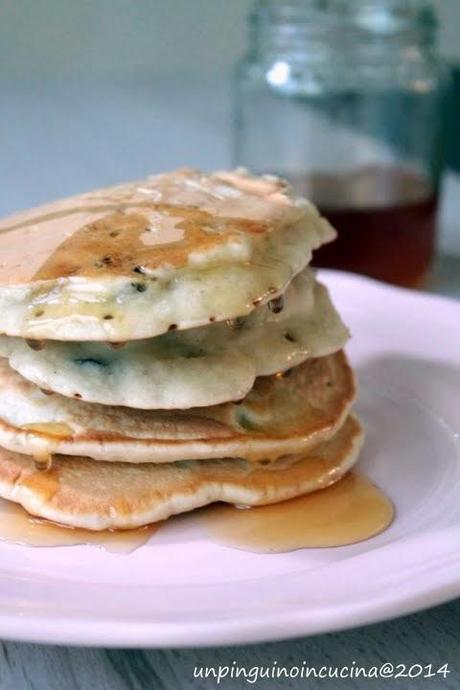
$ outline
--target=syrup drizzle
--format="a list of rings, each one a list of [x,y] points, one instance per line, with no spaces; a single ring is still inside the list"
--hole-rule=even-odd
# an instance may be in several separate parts
[[[73,429],[66,423],[52,422],[42,422],[36,423],[23,424],[21,428],[29,432],[37,434],[46,438],[47,444],[47,448],[34,453],[33,458],[35,468],[40,471],[47,471],[51,470],[53,462],[53,454],[58,440],[72,437],[73,433]]]

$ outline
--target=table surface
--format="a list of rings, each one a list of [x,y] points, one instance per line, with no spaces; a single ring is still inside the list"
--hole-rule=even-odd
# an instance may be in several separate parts
[[[400,619],[355,630],[291,641],[241,647],[186,650],[117,650],[56,647],[8,642],[0,643],[0,690],[6,690],[119,690],[132,689],[173,690],[262,687],[272,689],[314,688],[439,688],[457,690],[460,686],[460,600]],[[225,129],[228,125],[228,90],[220,84],[209,85],[203,93],[194,85],[184,83],[180,89],[164,83],[157,88],[143,84],[130,85],[129,98],[125,88],[98,91],[98,97],[90,88],[85,99],[74,85],[40,85],[39,99],[37,85],[13,85],[0,106],[1,180],[0,215],[51,198],[68,194],[97,185],[141,175],[151,170],[174,167],[186,160],[203,167],[229,166],[230,155]],[[433,670],[448,662],[450,672],[445,679],[440,675],[426,679],[338,680],[262,680],[252,684],[243,678],[222,680],[194,678],[194,667],[244,666],[247,671],[257,666],[272,667],[277,662],[279,666],[342,666],[356,662],[357,666],[378,667],[384,663],[432,665]],[[434,291],[460,297],[460,257],[460,231],[458,217],[459,177],[449,177],[442,210],[441,255],[435,262],[429,288]],[[126,132],[126,122],[136,121],[137,126]],[[170,138],[160,137],[166,123]],[[182,113],[184,101],[187,105],[185,118]]]
[[[118,650],[57,647],[12,643],[2,643],[0,650],[0,687],[5,690],[197,690],[215,688],[237,690],[258,687],[270,690],[296,690],[300,688],[350,690],[371,688],[393,690],[415,690],[439,688],[445,690],[457,690],[460,686],[460,601],[404,618],[355,630],[283,642],[241,647],[211,648],[200,650]],[[380,667],[385,663],[425,666],[431,663],[434,670],[447,662],[451,671],[445,679],[441,676],[428,679],[369,680],[365,679],[342,681],[316,679],[304,680],[261,680],[255,684],[248,683],[241,675],[239,679],[224,679],[218,686],[215,679],[205,681],[194,677],[196,667],[240,666],[250,669],[256,666],[272,666],[275,661],[281,667],[301,666],[304,660],[308,666],[319,668],[323,666],[342,667],[356,661],[357,666]]]

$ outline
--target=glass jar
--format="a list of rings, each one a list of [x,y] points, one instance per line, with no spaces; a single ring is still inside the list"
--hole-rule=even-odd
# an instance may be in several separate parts
[[[436,211],[442,162],[442,107],[444,91],[444,71],[436,52],[436,18],[430,5],[419,0],[257,0],[250,18],[250,51],[238,67],[236,82],[235,163],[258,172],[270,172],[288,178],[296,189],[317,204],[339,232],[338,240],[316,252],[314,264],[359,272],[399,285],[416,286],[424,281],[434,251]]]

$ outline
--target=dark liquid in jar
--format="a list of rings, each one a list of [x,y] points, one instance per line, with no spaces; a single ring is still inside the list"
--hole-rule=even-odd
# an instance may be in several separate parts
[[[338,175],[312,175],[290,179],[297,191],[313,201],[338,232],[338,239],[314,252],[313,266],[335,268],[367,275],[379,280],[407,287],[418,287],[422,285],[427,275],[434,252],[436,232],[437,195],[426,181],[412,173],[396,169],[366,168],[357,173]]]

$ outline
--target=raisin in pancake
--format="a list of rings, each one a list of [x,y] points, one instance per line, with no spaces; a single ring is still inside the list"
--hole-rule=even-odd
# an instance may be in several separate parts
[[[196,408],[185,411],[141,410],[88,403],[54,394],[47,395],[10,368],[6,360],[0,360],[0,445],[10,450],[42,458],[54,453],[85,456],[104,461],[141,462],[169,462],[189,459],[235,457],[250,459],[275,459],[283,455],[303,452],[328,439],[340,428],[355,397],[355,385],[353,373],[342,351],[325,357],[309,360],[291,370],[287,376],[260,377],[256,379],[255,386],[241,403],[227,403],[206,408]]]
[[[288,462],[282,461],[266,468],[240,460],[206,460],[159,464],[98,463],[85,457],[55,457],[52,469],[47,472],[37,471],[30,457],[11,452],[0,448],[0,496],[21,504],[31,514],[66,525],[94,530],[132,528],[147,524],[218,501],[252,506],[279,502],[329,486],[342,477],[356,462],[362,442],[363,434],[360,423],[351,415],[335,436],[306,455]]]
[[[22,339],[0,335],[0,355],[9,357],[10,365],[23,376],[42,388],[67,396],[108,405],[121,405],[141,409],[180,409],[212,405],[243,398],[253,386],[256,377],[270,375],[293,367],[310,357],[324,356],[343,348],[349,334],[331,303],[326,288],[318,283],[313,286],[313,275],[307,269],[297,276],[288,288],[284,296],[284,309],[280,301],[259,307],[248,316],[231,323],[225,322],[190,330],[167,333],[152,339],[127,343],[124,347],[115,349],[104,343],[76,343],[49,341],[38,352]]]
[[[173,329],[186,329],[248,314],[258,305],[282,293],[289,281],[310,262],[312,250],[335,237],[333,229],[309,202],[294,196],[284,181],[271,177],[255,177],[243,172],[206,174],[186,169],[129,184],[89,193],[7,218],[0,225],[0,333],[27,338],[84,341],[121,341],[149,338]]]

